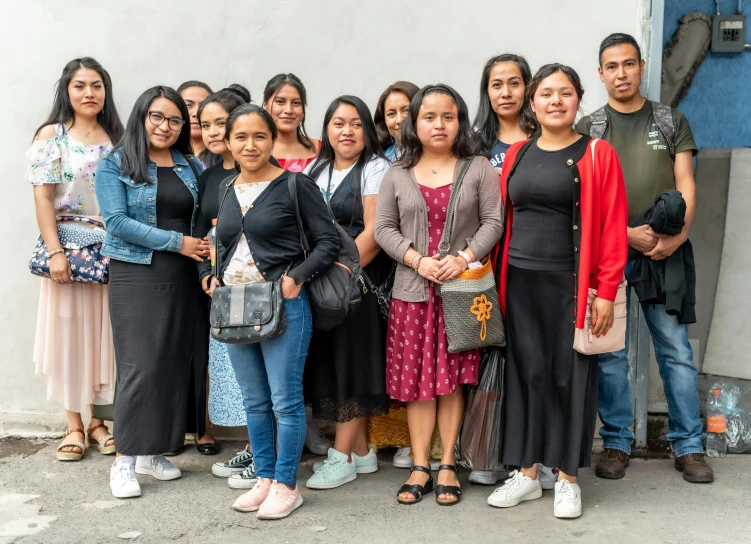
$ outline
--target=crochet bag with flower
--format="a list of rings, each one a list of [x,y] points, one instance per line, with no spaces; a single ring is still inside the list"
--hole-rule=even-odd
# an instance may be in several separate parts
[[[108,269],[109,259],[101,253],[102,246],[106,234],[103,223],[89,218],[77,216],[59,216],[57,226],[58,236],[65,255],[70,263],[73,283],[106,284],[109,278]],[[48,250],[41,234],[29,262],[29,267],[32,274],[50,278]],[[83,223],[92,226],[86,226],[78,223]]]
[[[469,269],[452,280],[440,285],[440,294],[443,306],[445,327],[448,343],[448,351],[454,353],[484,347],[505,345],[505,330],[499,304],[496,283],[489,256],[482,261],[482,267]],[[458,178],[453,184],[442,238],[439,245],[440,257],[442,260],[448,253],[456,200],[459,196],[460,188],[471,161],[467,161],[462,166]]]

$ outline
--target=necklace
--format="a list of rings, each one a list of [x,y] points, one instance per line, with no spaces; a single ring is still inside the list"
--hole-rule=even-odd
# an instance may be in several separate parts
[[[445,161],[440,167],[436,168],[438,169],[428,166],[432,174],[437,175],[450,160],[449,158],[449,161]]]
[[[88,139],[90,135],[90,132],[86,132],[84,135],[84,138]]]

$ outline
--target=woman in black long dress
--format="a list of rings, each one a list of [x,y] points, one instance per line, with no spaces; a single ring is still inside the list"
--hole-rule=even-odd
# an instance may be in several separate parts
[[[355,479],[359,474],[376,472],[378,468],[376,455],[367,447],[365,417],[387,413],[390,399],[386,390],[385,344],[387,326],[381,316],[377,297],[369,290],[363,297],[361,305],[342,324],[330,331],[314,330],[305,367],[304,390],[306,404],[312,405],[313,417],[336,422],[336,440],[324,463],[313,467],[316,471],[306,484],[308,488],[325,489],[337,487]],[[389,274],[393,263],[375,242],[374,233],[376,200],[382,178],[390,164],[381,153],[375,126],[367,106],[357,97],[343,96],[334,100],[325,114],[321,153],[307,171],[320,188],[336,221],[356,242],[360,255],[360,264],[372,282],[377,285]]]
[[[205,375],[208,349],[206,332],[208,325],[195,262],[208,256],[208,242],[191,236],[198,203],[197,175],[200,165],[190,154],[189,114],[183,100],[172,88],[154,87],[143,93],[136,103],[129,119],[123,141],[99,166],[96,178],[96,188],[107,230],[103,253],[110,257],[110,308],[117,368],[117,391],[115,425],[118,453],[109,478],[113,496],[120,498],[140,496],[141,490],[133,472],[151,475],[160,480],[180,478],[180,470],[169,463],[161,453],[177,449],[183,442],[191,366],[196,376]],[[203,420],[198,420],[199,434],[203,433]]]

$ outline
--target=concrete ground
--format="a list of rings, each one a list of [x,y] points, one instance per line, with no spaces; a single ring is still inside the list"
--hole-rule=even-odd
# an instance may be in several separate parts
[[[553,517],[553,492],[546,492],[542,499],[504,510],[491,508],[484,502],[493,488],[469,484],[463,472],[464,500],[454,508],[438,507],[432,494],[415,506],[399,506],[394,498],[408,472],[391,466],[391,449],[380,453],[380,470],[335,490],[314,491],[303,488],[304,505],[284,521],[258,521],[254,515],[235,512],[229,507],[239,492],[228,488],[225,481],[211,476],[210,465],[242,448],[241,443],[224,443],[219,457],[202,457],[191,447],[172,461],[184,472],[181,479],[165,483],[139,475],[143,493],[139,499],[115,500],[109,492],[108,479],[112,459],[90,449],[82,462],[62,463],[54,460],[55,442],[9,439],[0,441],[0,544],[13,542],[50,544],[57,543],[161,542],[204,543],[272,542],[277,543],[473,543],[605,543],[751,543],[751,456],[732,456],[712,461],[717,481],[710,485],[687,484],[674,469],[672,460],[633,460],[625,478],[619,481],[599,480],[589,468],[580,473],[585,514],[577,520],[559,520]],[[310,476],[313,457],[307,456],[299,469],[300,486]]]

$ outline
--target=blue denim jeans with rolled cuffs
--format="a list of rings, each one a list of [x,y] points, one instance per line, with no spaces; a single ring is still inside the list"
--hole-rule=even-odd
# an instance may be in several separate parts
[[[698,390],[698,372],[694,364],[694,354],[688,340],[688,325],[678,323],[678,317],[666,314],[664,305],[642,303],[641,307],[651,335],[669,409],[668,432],[667,438],[677,457],[692,453],[702,453],[704,436],[700,413]],[[598,412],[603,425],[600,431],[604,448],[620,450],[630,455],[634,437],[633,428],[634,418],[629,380],[629,364],[628,359],[629,333],[627,328],[625,348],[617,352],[599,355],[599,366]],[[627,280],[633,266],[633,261],[626,265]],[[627,293],[629,308],[631,296],[635,294],[630,286]]]
[[[296,298],[284,300],[287,326],[285,332],[279,337],[252,344],[227,344],[227,349],[243,398],[249,435],[258,477],[276,479],[279,483],[296,486],[297,471],[301,456],[306,433],[306,417],[304,405],[302,383],[305,362],[312,333],[312,318],[307,296],[304,287]]]

